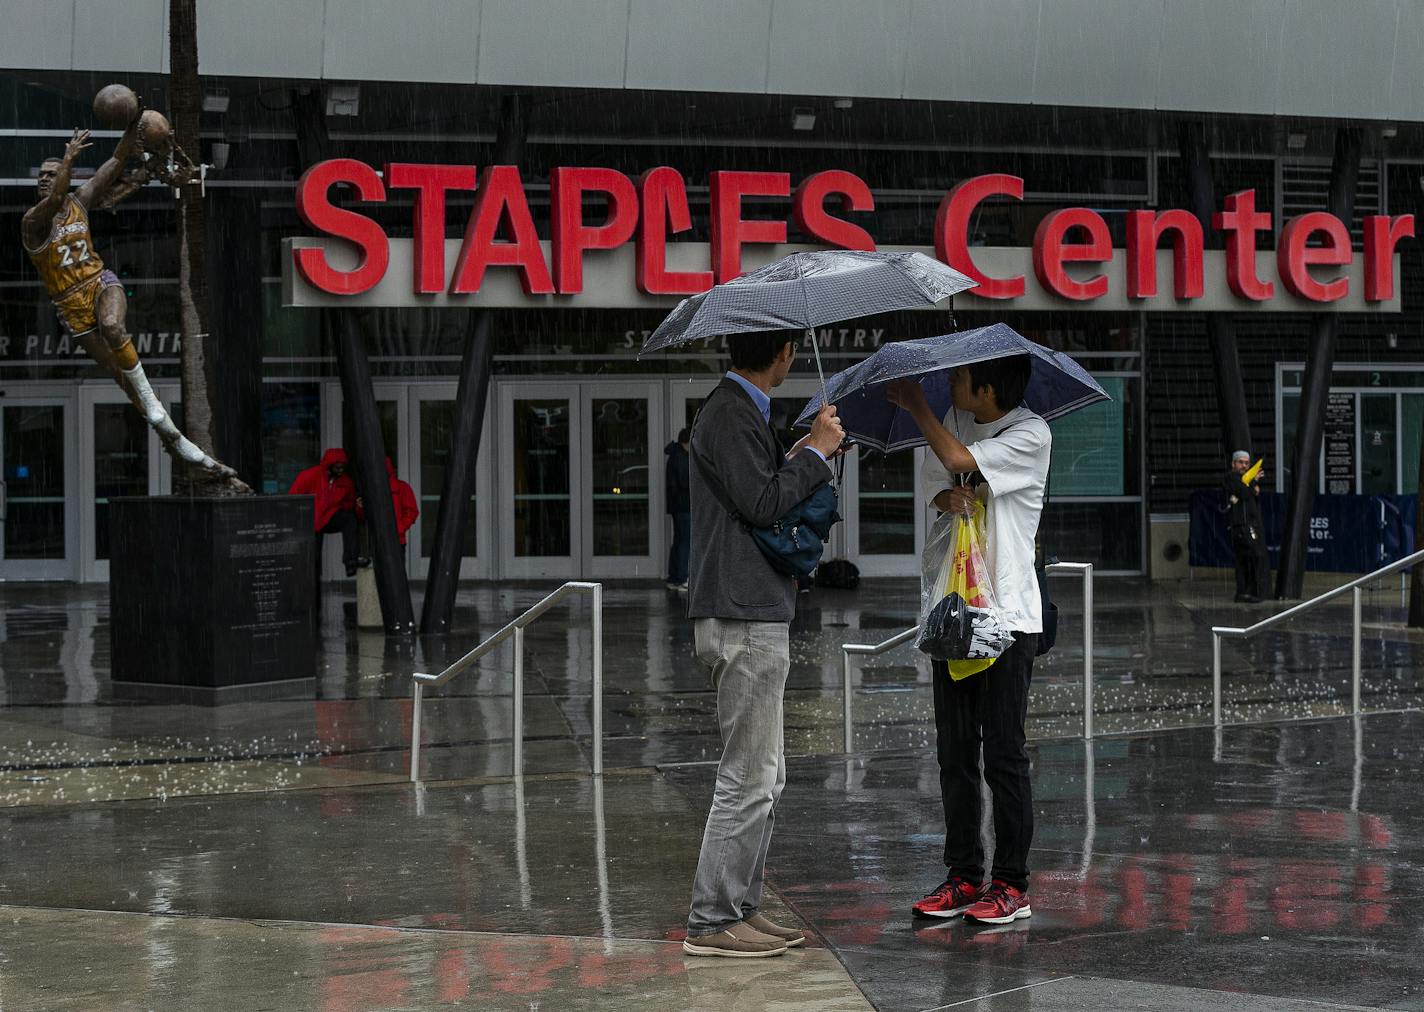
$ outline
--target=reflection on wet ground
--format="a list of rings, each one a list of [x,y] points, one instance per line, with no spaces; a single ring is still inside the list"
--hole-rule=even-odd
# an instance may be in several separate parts
[[[887,580],[801,598],[786,711],[790,772],[770,864],[772,916],[809,927],[813,944],[778,960],[727,965],[683,958],[678,942],[718,748],[713,698],[693,663],[679,599],[640,587],[611,587],[606,597],[606,778],[590,781],[587,606],[532,629],[527,641],[526,778],[510,779],[511,661],[505,654],[428,701],[424,722],[426,786],[409,785],[410,671],[439,668],[541,595],[540,587],[476,587],[461,592],[462,637],[402,645],[346,630],[350,602],[329,594],[316,699],[206,707],[114,704],[108,687],[108,605],[102,588],[0,586],[0,837],[7,858],[0,900],[0,1002],[18,1008],[599,1008],[996,1009],[1424,1007],[1424,818],[1407,790],[1424,760],[1424,714],[1403,711],[1321,720],[1348,705],[1348,611],[1228,650],[1228,716],[1270,722],[1211,730],[1209,722],[1209,625],[1248,621],[1217,588],[1101,580],[1097,594],[1098,742],[1077,741],[1080,699],[1076,601],[1064,581],[1061,647],[1036,667],[1031,720],[1038,829],[1033,857],[1035,917],[1002,929],[911,922],[907,905],[937,882],[941,829],[926,670],[908,649],[868,664],[856,674],[856,757],[840,751],[840,643],[880,640],[912,622],[909,584]],[[1367,610],[1365,704],[1375,710],[1418,707],[1424,639],[1401,628],[1398,596],[1379,595]]]
[[[36,776],[74,766],[122,769],[136,763],[198,765],[221,759],[294,766],[290,786],[311,786],[337,774],[383,780],[408,772],[411,722],[410,671],[440,669],[543,594],[541,586],[478,585],[460,591],[459,636],[405,642],[354,630],[354,603],[335,591],[326,594],[316,699],[214,707],[115,704],[110,694],[107,589],[100,587],[8,584],[0,591],[0,772]],[[1104,579],[1098,582],[1095,645],[1097,727],[1100,733],[1208,724],[1210,625],[1251,621],[1270,612],[1232,605],[1225,584]],[[610,767],[641,767],[715,759],[719,752],[713,695],[691,656],[691,632],[679,597],[660,590],[620,585],[605,593],[605,760]],[[882,639],[913,623],[914,587],[906,581],[873,580],[854,592],[820,590],[800,598],[787,700],[787,749],[794,754],[828,754],[841,751],[840,645]],[[1232,721],[1306,718],[1347,712],[1350,653],[1347,603],[1226,650],[1226,717]],[[589,769],[591,658],[587,601],[574,600],[564,618],[557,614],[530,629],[526,643],[526,772],[534,773]],[[429,777],[501,776],[511,773],[512,660],[508,649],[429,698],[424,717],[425,771]],[[854,704],[856,751],[926,747],[932,735],[929,670],[911,647],[857,665]],[[1404,628],[1398,593],[1382,591],[1370,599],[1366,612],[1364,704],[1371,711],[1417,707],[1424,696],[1424,635]],[[1029,730],[1033,738],[1076,736],[1081,729],[1081,617],[1075,581],[1064,580],[1054,589],[1064,615],[1059,647],[1036,664]],[[85,778],[99,796],[130,796],[133,788],[97,775]],[[211,771],[187,768],[173,785],[180,793],[211,778]],[[0,804],[13,799],[14,778],[0,777]],[[27,796],[41,795],[51,779],[25,781]]]

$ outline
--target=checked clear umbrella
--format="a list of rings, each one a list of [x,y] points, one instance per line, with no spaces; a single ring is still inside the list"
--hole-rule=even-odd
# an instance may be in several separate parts
[[[1049,421],[1094,403],[1111,399],[1098,383],[1070,357],[1032,342],[1003,323],[968,331],[884,345],[865,360],[831,376],[794,423],[807,428],[824,402],[835,403],[838,417],[849,436],[884,453],[925,444],[925,440],[910,415],[886,399],[884,386],[893,380],[915,378],[921,383],[931,407],[939,418],[949,414],[951,391],[943,373],[957,367],[991,359],[1027,354],[1032,357],[1032,369],[1024,404]]]
[[[828,250],[796,253],[681,301],[645,342],[640,354],[716,336],[749,332],[788,329],[810,329],[856,317],[931,305],[976,285],[971,279],[921,252]],[[812,342],[819,374],[821,367],[817,342]]]

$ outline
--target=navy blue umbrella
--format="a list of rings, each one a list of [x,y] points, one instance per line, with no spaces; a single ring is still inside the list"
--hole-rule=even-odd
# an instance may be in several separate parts
[[[808,428],[824,401],[836,404],[838,417],[848,434],[861,443],[886,453],[926,443],[911,415],[886,400],[885,385],[897,379],[918,379],[936,416],[947,416],[952,401],[944,372],[957,367],[988,360],[1026,354],[1032,356],[1032,372],[1025,396],[1025,405],[1049,421],[1091,404],[1111,399],[1101,386],[1072,358],[1030,341],[1003,323],[969,331],[884,345],[866,359],[826,379],[824,392],[813,397],[794,424]]]

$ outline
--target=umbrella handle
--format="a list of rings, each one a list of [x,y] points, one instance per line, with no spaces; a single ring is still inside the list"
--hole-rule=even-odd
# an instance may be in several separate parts
[[[807,328],[805,333],[812,345],[814,358],[821,388],[822,405],[826,404],[826,387],[824,374],[821,359],[819,353],[819,344],[815,330],[812,328]]]

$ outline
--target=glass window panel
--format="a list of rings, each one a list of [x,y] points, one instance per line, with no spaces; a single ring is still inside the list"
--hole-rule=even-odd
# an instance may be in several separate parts
[[[599,556],[645,556],[650,552],[649,479],[648,466],[649,448],[648,401],[644,398],[596,398],[591,401],[593,554]]]
[[[3,426],[0,437],[3,448],[3,473],[7,488],[7,511],[4,527],[4,556],[8,559],[63,559],[65,555],[65,484],[64,461],[65,439],[63,407],[59,405],[5,406],[0,414]]]
[[[116,496],[140,496],[148,494],[148,427],[142,416],[127,403],[95,404],[93,415],[95,448],[94,465],[95,493],[94,507],[95,559],[108,559],[110,555],[108,520],[108,500]]]
[[[1038,538],[1046,556],[1068,562],[1089,562],[1099,569],[1137,571],[1142,570],[1142,506],[1136,502],[1053,502],[1044,513]]]
[[[422,400],[420,404],[420,469],[421,555],[429,558],[433,549],[437,528],[436,519],[450,461],[455,404],[453,400]],[[464,529],[462,555],[468,558],[476,557],[478,539],[476,505],[476,494],[471,494]]]
[[[1420,466],[1421,440],[1424,436],[1424,394],[1408,394],[1403,397],[1401,427],[1401,443],[1403,480],[1400,493],[1411,494],[1420,490]]]
[[[299,472],[319,462],[322,450],[320,432],[320,389],[315,383],[264,383],[262,390],[263,423],[262,436],[263,470],[263,491],[268,494],[278,494],[287,492]]]
[[[905,451],[888,455],[862,450],[863,455],[859,460],[859,548],[863,555],[908,555],[915,553],[915,513],[916,505],[915,454]]]
[[[1136,458],[1136,381],[1112,376],[1097,378],[1112,400],[1083,408],[1050,423],[1053,434],[1050,496],[1117,496],[1138,494]]]
[[[519,557],[563,557],[571,555],[570,422],[570,403],[564,399],[533,400],[517,399],[513,403],[514,459],[514,554]]]
[[[1360,491],[1364,494],[1394,494],[1397,484],[1397,449],[1396,398],[1394,394],[1361,396],[1360,455],[1361,481]]]

